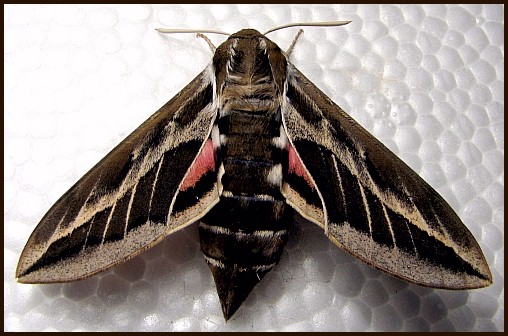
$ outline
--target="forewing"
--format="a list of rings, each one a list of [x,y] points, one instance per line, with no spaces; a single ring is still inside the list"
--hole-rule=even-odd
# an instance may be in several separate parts
[[[201,179],[207,182],[181,188],[185,177],[192,173],[192,166],[201,150],[205,149],[216,113],[212,69],[210,65],[178,94],[160,109],[116,147],[59,199],[43,218],[30,237],[21,255],[16,273],[19,282],[30,283],[47,283],[73,281],[95,274],[131,257],[152,246],[170,233],[198,219],[218,198],[216,179],[211,178]],[[182,194],[186,197],[176,197]]]
[[[289,203],[300,212],[305,212],[307,208],[317,209],[318,216],[310,216],[325,229],[325,233],[335,244],[371,265],[398,277],[426,286],[441,288],[460,289],[484,287],[492,283],[491,273],[478,243],[456,214],[440,195],[394,154],[352,119],[297,70],[293,65],[289,64],[286,100],[283,104],[283,118],[288,137],[299,161],[302,178],[288,182],[283,188]],[[305,201],[311,195],[318,195],[322,202],[321,208]],[[310,181],[310,189],[301,181]],[[322,215],[322,222],[315,220]]]

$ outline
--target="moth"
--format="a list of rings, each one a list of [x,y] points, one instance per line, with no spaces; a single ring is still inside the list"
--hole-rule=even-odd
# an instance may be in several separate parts
[[[22,283],[54,283],[80,280],[112,267],[148,249],[172,233],[198,221],[201,249],[214,278],[225,319],[230,319],[253,288],[279,261],[288,237],[295,211],[324,230],[325,234],[334,244],[370,265],[391,275],[423,286],[451,289],[470,289],[488,286],[492,283],[492,276],[485,258],[476,240],[445,200],[401,160],[351,118],[289,62],[287,55],[272,41],[256,30],[244,29],[232,35],[216,49],[211,63],[181,91],[109,153],[58,200],[42,219],[30,237],[21,255],[16,272],[17,280]]]

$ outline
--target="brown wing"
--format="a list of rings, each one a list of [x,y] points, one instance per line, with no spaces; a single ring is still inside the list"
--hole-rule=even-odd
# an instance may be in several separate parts
[[[488,265],[476,240],[457,215],[440,195],[394,154],[352,119],[306,78],[294,66],[288,65],[287,99],[283,108],[283,118],[288,137],[312,182],[310,190],[299,178],[288,182],[284,189],[289,203],[297,210],[324,228],[326,234],[335,244],[369,264],[393,275],[421,285],[440,288],[461,289],[484,287],[492,283],[492,277]],[[321,199],[321,204],[305,201],[317,197]],[[313,215],[306,213],[310,209],[315,211]]]
[[[178,94],[154,114],[107,155],[58,200],[42,219],[30,237],[21,255],[16,272],[19,283],[49,283],[79,280],[104,270],[132,257],[155,244],[170,233],[194,221],[217,199],[218,195],[214,179],[207,179],[207,185],[201,185],[199,197],[185,197],[186,202],[177,201],[181,184],[210,134],[216,112],[211,67],[208,67]]]

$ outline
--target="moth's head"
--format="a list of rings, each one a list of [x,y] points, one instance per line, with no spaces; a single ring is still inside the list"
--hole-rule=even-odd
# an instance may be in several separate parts
[[[229,38],[244,38],[249,39],[259,37],[264,37],[260,32],[254,29],[243,29],[231,35]]]
[[[262,34],[258,31],[254,29],[243,29],[235,33],[230,35],[228,39],[218,47],[218,50],[222,48],[224,49],[228,49],[234,53],[239,52],[244,53],[247,51],[246,48],[252,51],[256,51],[260,52],[265,53],[267,43],[271,42],[266,36]]]
[[[213,59],[217,70],[223,66],[227,66],[230,71],[242,73],[256,73],[262,71],[259,69],[269,67],[268,63],[267,54],[274,50],[280,51],[279,47],[258,31],[254,29],[244,29],[233,34],[217,48]]]

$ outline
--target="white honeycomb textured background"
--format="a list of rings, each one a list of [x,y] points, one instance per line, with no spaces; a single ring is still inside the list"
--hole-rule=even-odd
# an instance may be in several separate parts
[[[504,7],[500,5],[345,5],[6,5],[4,16],[5,151],[4,182],[4,330],[11,331],[405,331],[504,331]],[[230,33],[249,27],[263,31],[290,22],[353,20],[346,27],[306,28],[290,59],[302,72],[356,120],[390,148],[444,196],[479,241],[493,273],[494,284],[486,289],[467,291],[449,291],[424,288],[401,281],[365,265],[328,241],[319,227],[295,218],[296,230],[278,265],[260,282],[230,322],[224,323],[212,276],[201,254],[196,225],[180,230],[149,251],[117,267],[83,281],[68,284],[38,285],[17,284],[13,276],[19,255],[32,230],[54,202],[111,149],[198,74],[212,58],[208,45],[193,34],[160,35],[154,27],[219,29]],[[298,29],[290,28],[267,36],[286,50]],[[207,34],[216,46],[225,40],[225,36]]]

